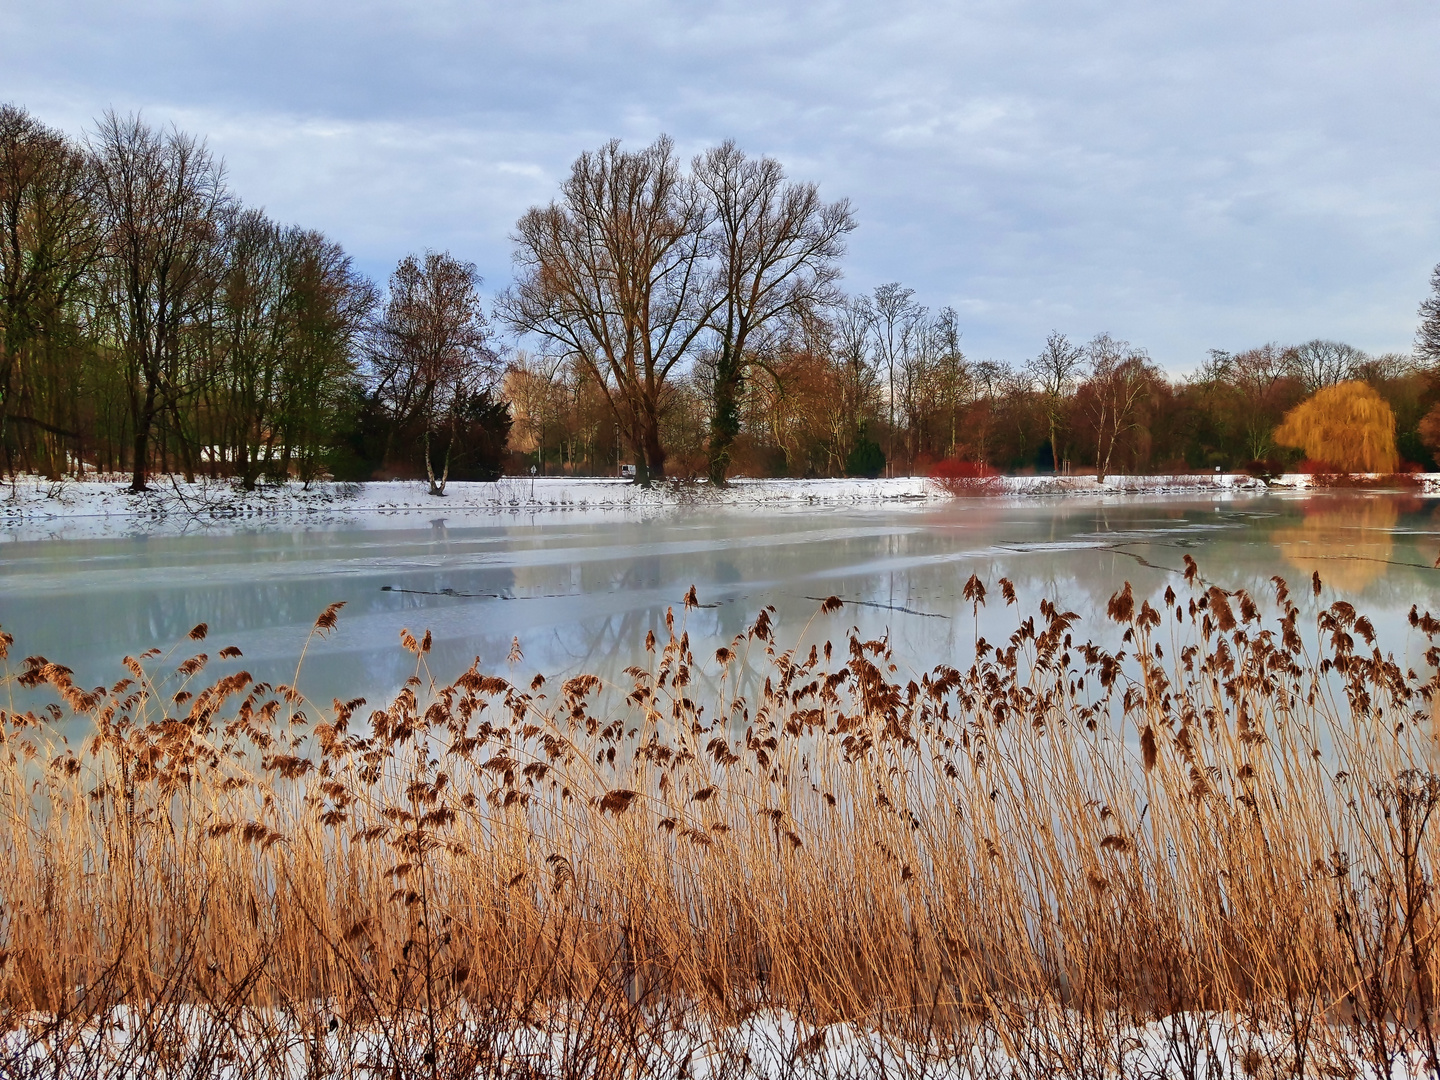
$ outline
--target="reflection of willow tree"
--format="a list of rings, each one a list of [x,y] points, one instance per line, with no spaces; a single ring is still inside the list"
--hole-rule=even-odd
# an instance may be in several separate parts
[[[1359,593],[1386,574],[1389,562],[1395,559],[1392,530],[1398,521],[1399,508],[1395,500],[1358,497],[1351,499],[1330,499],[1312,500],[1301,523],[1276,529],[1270,537],[1284,559],[1308,576],[1318,571],[1326,584],[1345,594]]]

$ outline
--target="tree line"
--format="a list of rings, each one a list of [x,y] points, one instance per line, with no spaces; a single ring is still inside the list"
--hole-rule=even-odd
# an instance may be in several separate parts
[[[262,210],[245,206],[227,186],[224,168],[201,140],[175,129],[155,129],[136,116],[106,115],[83,141],[73,140],[12,105],[0,107],[0,444],[8,471],[49,475],[127,472],[137,493],[155,472],[234,476],[248,488],[265,478],[426,474],[440,494],[449,475],[497,475],[509,429],[509,411],[498,398],[499,356],[481,303],[475,266],[432,251],[402,259],[383,292],[360,272],[340,245],[315,230],[274,222]]]
[[[1397,464],[1434,469],[1440,438],[1440,269],[1436,268],[1412,352],[1373,356],[1343,342],[1264,343],[1238,352],[1211,350],[1190,376],[1167,376],[1144,348],[1102,332],[1078,341],[1052,331],[1033,356],[1014,363],[966,356],[960,316],[953,308],[929,309],[900,282],[848,297],[837,289],[842,239],[855,223],[846,203],[825,207],[811,185],[800,185],[813,217],[777,212],[780,166],[763,158],[773,182],[761,193],[713,182],[717,159],[762,169],[730,145],[694,159],[687,188],[664,139],[642,153],[625,155],[613,143],[598,157],[583,154],[556,202],[526,215],[515,239],[518,282],[499,302],[510,323],[540,345],[512,356],[504,385],[516,419],[511,441],[539,470],[598,471],[627,450],[642,467],[721,479],[732,469],[754,476],[925,474],[942,462],[971,462],[1005,471],[1170,472],[1328,468],[1330,461],[1306,461],[1309,440],[1277,434],[1289,413],[1323,389],[1353,382],[1371,388],[1389,409]],[[670,263],[614,260],[620,237],[658,232],[663,222],[684,222],[684,259]],[[661,301],[631,317],[629,335],[595,317],[624,312],[627,271],[659,285]],[[655,178],[674,176],[675,202],[626,200],[610,189],[624,170]],[[647,333],[691,351],[688,367],[670,354],[634,371],[616,342],[648,360]],[[798,275],[781,305],[749,317],[745,298],[765,295],[771,276]],[[618,404],[648,418],[644,439],[611,423]],[[791,263],[768,265],[752,253],[778,250],[781,236],[799,253]],[[760,330],[738,338],[730,330],[748,319]],[[582,280],[594,295],[566,284]]]
[[[1440,270],[1436,270],[1413,353],[1371,356],[1345,343],[1316,339],[1294,345],[1269,343],[1238,352],[1211,351],[1194,375],[1168,377],[1142,348],[1102,332],[1079,342],[1052,331],[1035,355],[1016,364],[965,355],[960,317],[953,308],[928,309],[900,282],[848,297],[838,287],[845,237],[856,225],[848,202],[825,203],[814,184],[790,182],[772,158],[750,158],[728,141],[682,166],[665,138],[631,153],[615,142],[578,158],[555,200],[522,216],[513,238],[516,281],[497,301],[497,309],[524,346],[511,356],[503,385],[515,419],[511,445],[539,471],[601,472],[628,456],[643,482],[647,474],[817,476],[927,473],[940,462],[969,462],[1010,471],[1179,472],[1216,469],[1276,471],[1301,464],[1314,440],[1276,438],[1289,412],[1325,388],[1356,381],[1372,388],[1391,410],[1396,462],[1434,469],[1440,434]]]
[[[966,356],[958,312],[929,309],[899,282],[849,296],[839,288],[846,239],[857,223],[848,200],[824,201],[815,184],[790,180],[779,163],[726,142],[682,163],[667,137],[634,151],[615,141],[579,156],[552,202],[526,211],[512,233],[514,280],[485,311],[475,265],[431,249],[402,258],[383,289],[360,273],[340,245],[316,231],[276,222],[229,190],[223,166],[197,137],[111,112],[80,140],[47,127],[20,107],[0,105],[0,443],[7,471],[60,476],[124,471],[139,492],[156,472],[235,477],[247,488],[267,479],[424,477],[437,495],[451,478],[494,478],[503,468],[606,475],[631,462],[640,482],[677,476],[822,476],[926,473],[945,460],[1008,470],[1130,472],[1292,467],[1305,451],[1276,443],[1285,415],[1324,388],[1355,381],[1373,389],[1393,413],[1397,459],[1433,469],[1440,435],[1440,267],[1411,353],[1375,356],[1327,339],[1210,354],[1192,376],[1168,377],[1142,348],[1104,333],[1079,341],[1053,331],[1033,356],[1015,364]]]

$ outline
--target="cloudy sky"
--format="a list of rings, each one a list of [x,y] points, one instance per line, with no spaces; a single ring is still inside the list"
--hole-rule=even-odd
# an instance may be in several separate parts
[[[492,289],[509,281],[509,230],[525,207],[549,199],[577,153],[615,136],[637,145],[667,131],[687,156],[727,136],[856,205],[860,223],[847,256],[847,288],[858,291],[898,279],[928,305],[959,310],[970,355],[1016,361],[1035,353],[1052,327],[1082,339],[1104,330],[1144,346],[1171,371],[1193,370],[1207,350],[1332,336],[1372,351],[1408,350],[1431,268],[1440,260],[1440,6],[1428,0],[1162,2],[1158,0],[834,3],[625,0],[415,3],[194,0],[0,0],[0,99],[24,105],[48,123],[79,134],[109,107],[206,135],[245,201],[338,238],[377,280],[407,251],[438,247],[477,262]]]

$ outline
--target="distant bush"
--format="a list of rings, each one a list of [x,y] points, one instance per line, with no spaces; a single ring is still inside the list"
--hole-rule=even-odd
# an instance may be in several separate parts
[[[996,491],[999,486],[999,472],[982,462],[958,459],[948,459],[935,463],[928,476],[950,494],[957,496],[987,494]]]
[[[884,470],[886,462],[884,453],[879,445],[863,435],[847,456],[845,464],[846,475],[852,477],[877,478]]]
[[[1286,473],[1286,467],[1278,460],[1273,458],[1251,460],[1245,467],[1244,472],[1248,475],[1268,481]]]

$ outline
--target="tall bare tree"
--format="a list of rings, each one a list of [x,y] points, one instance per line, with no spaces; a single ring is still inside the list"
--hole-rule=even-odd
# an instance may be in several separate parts
[[[1298,402],[1304,391],[1294,358],[1294,350],[1271,343],[1233,355],[1219,350],[1212,350],[1208,361],[1199,372],[1198,381],[1231,400],[1229,408],[1223,411],[1233,415],[1237,432],[1243,439],[1244,454],[1252,461],[1265,461],[1274,453],[1273,433],[1288,408]]]
[[[1114,453],[1123,436],[1137,427],[1139,409],[1159,376],[1145,352],[1102,332],[1086,346],[1086,357],[1089,367],[1087,385],[1090,416],[1096,440],[1096,466],[1098,478],[1102,481],[1109,473]]]
[[[896,375],[903,367],[917,344],[918,334],[924,323],[928,311],[914,300],[914,291],[895,281],[875,287],[873,305],[875,315],[872,332],[879,365],[887,372],[888,444],[886,470],[892,469],[895,449],[896,413],[897,406]]]
[[[288,313],[292,326],[279,419],[284,432],[281,474],[292,470],[307,484],[323,471],[325,455],[333,445],[350,403],[360,397],[358,347],[379,300],[374,282],[358,271],[341,245],[317,231],[291,227],[286,233],[288,250]]]
[[[567,362],[565,357],[545,354],[529,354],[522,350],[517,352],[511,360],[504,375],[504,393],[513,410],[512,445],[524,452],[533,448],[536,468],[544,474],[547,436],[557,434],[567,402],[569,390],[565,383]]]
[[[474,264],[457,260],[448,253],[426,252],[422,258],[406,256],[389,279],[389,294],[372,340],[371,358],[379,396],[388,403],[397,429],[413,421],[421,426],[425,468],[431,495],[444,496],[457,429],[473,396],[494,386],[499,374],[498,358],[489,345],[489,328],[477,290],[481,282]],[[437,463],[437,442],[445,447]]]
[[[291,256],[283,230],[259,211],[251,209],[238,213],[226,228],[227,259],[216,301],[215,340],[223,352],[213,386],[225,396],[214,411],[224,417],[233,465],[247,490],[253,488],[262,470],[272,464],[281,432],[274,420],[284,393],[283,368],[294,324],[288,316],[287,278]]]
[[[1430,279],[1431,295],[1422,302],[1418,311],[1420,322],[1417,328],[1415,348],[1417,355],[1432,365],[1440,365],[1440,265],[1436,265]]]
[[[101,234],[93,207],[94,170],[83,150],[57,131],[50,130],[19,107],[0,105],[0,444],[4,444],[9,421],[18,418],[53,434],[74,435],[39,415],[12,416],[11,406],[17,381],[32,381],[22,367],[27,356],[56,340],[70,304],[99,255]]]
[[[1315,339],[1287,351],[1287,358],[1294,372],[1301,380],[1308,393],[1355,377],[1358,368],[1370,359],[1364,352],[1343,342]]]
[[[959,443],[959,418],[961,410],[973,395],[974,381],[970,363],[960,347],[959,314],[951,307],[945,307],[928,325],[925,336],[925,349],[930,358],[935,382],[935,397],[932,404],[941,411],[944,428],[944,453],[953,457]]]
[[[750,350],[762,351],[764,336],[777,330],[777,323],[798,319],[838,301],[839,258],[844,254],[844,238],[856,225],[848,200],[823,203],[815,183],[787,183],[782,166],[772,158],[750,158],[730,139],[695,159],[692,174],[709,201],[719,301],[711,322],[716,339],[708,465],[711,482],[725,482],[732,446],[740,428],[740,403]]]
[[[356,272],[342,248],[315,231],[276,225],[257,209],[236,213],[226,231],[226,264],[216,301],[213,338],[221,356],[213,389],[222,396],[214,408],[226,425],[222,443],[231,447],[233,467],[248,490],[263,472],[288,476],[293,464],[306,481],[315,474],[339,404],[337,393],[355,380],[354,345],[376,301],[374,285]]]
[[[617,139],[577,158],[556,202],[531,209],[520,219],[513,239],[517,281],[496,303],[517,332],[535,334],[557,351],[574,357],[591,372],[602,389],[637,460],[637,481],[644,484],[664,475],[666,455],[659,428],[667,383],[706,327],[715,308],[713,281],[703,265],[708,246],[706,201],[676,161],[671,140],[663,136],[650,146],[637,152],[623,151]]]
[[[157,132],[136,115],[124,117],[107,112],[91,142],[98,164],[98,192],[105,225],[105,265],[109,304],[125,369],[132,426],[132,492],[146,491],[152,432],[159,417],[168,413],[180,427],[180,399],[190,388],[185,385],[185,336],[194,318],[205,310],[223,267],[222,225],[229,201],[222,167],[201,141],[174,128]],[[184,453],[188,453],[184,430],[177,432]]]
[[[973,405],[968,432],[976,460],[989,464],[992,456],[992,436],[995,430],[998,406],[1007,392],[1016,385],[1017,379],[1013,370],[1004,362],[988,358],[973,364],[971,369],[974,387]]]
[[[1043,397],[1047,417],[1052,458],[1057,472],[1065,460],[1059,438],[1066,403],[1083,368],[1085,353],[1083,349],[1070,343],[1066,336],[1052,330],[1041,353],[1026,364],[1026,369]]]
[[[829,416],[832,453],[831,468],[837,472],[843,471],[848,456],[861,443],[869,440],[868,422],[878,414],[883,391],[871,344],[876,313],[868,295],[851,296],[836,308],[830,321],[831,340],[828,344],[833,363],[837,369],[839,391],[830,403]]]

